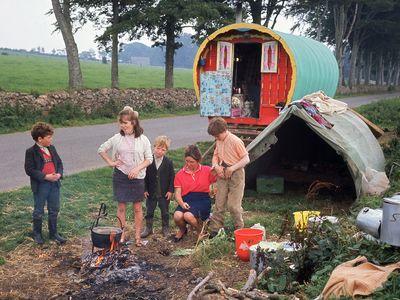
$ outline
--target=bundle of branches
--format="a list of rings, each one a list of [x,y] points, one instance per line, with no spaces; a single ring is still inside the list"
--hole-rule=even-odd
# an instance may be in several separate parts
[[[240,300],[251,299],[263,300],[272,299],[280,299],[285,296],[276,293],[272,294],[256,289],[257,282],[271,269],[267,268],[257,276],[256,270],[252,269],[250,270],[248,278],[245,284],[241,290],[239,290],[227,287],[219,280],[211,280],[215,274],[211,271],[191,292],[186,300],[201,299],[242,299]],[[288,298],[293,300],[298,299],[292,295]]]

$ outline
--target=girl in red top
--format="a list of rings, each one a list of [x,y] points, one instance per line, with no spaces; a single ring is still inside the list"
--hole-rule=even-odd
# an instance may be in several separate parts
[[[209,217],[211,209],[210,186],[216,179],[211,172],[211,168],[200,164],[202,155],[199,149],[196,145],[189,145],[185,150],[184,157],[186,165],[176,174],[174,182],[175,192],[175,198],[179,205],[176,209],[174,215],[174,220],[179,229],[175,236],[174,241],[179,242],[187,232],[186,223],[191,224],[199,233],[200,227],[197,219],[199,218],[204,221]]]

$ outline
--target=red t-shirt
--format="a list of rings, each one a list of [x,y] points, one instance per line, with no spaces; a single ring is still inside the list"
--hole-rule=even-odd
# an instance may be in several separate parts
[[[192,174],[186,170],[186,166],[179,171],[176,175],[174,181],[174,188],[181,188],[181,195],[184,196],[191,192],[204,192],[209,193],[210,189],[210,184],[216,181],[216,177],[211,173],[211,169],[209,166],[199,165],[199,168]]]
[[[55,166],[53,161],[52,158],[51,154],[47,154],[46,152],[41,149],[40,151],[42,152],[44,159],[44,166],[42,170],[43,173],[47,174],[51,174],[55,173]]]

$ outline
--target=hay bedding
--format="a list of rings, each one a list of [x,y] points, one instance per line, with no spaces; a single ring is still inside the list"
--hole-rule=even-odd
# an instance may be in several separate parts
[[[195,234],[191,232],[182,242],[176,244],[156,233],[149,237],[149,242],[146,246],[138,248],[133,245],[129,246],[133,253],[132,263],[140,267],[142,274],[128,278],[115,276],[98,284],[81,270],[82,265],[81,257],[91,252],[91,242],[89,237],[70,239],[63,247],[53,243],[47,244],[42,248],[34,245],[32,241],[27,241],[6,256],[6,264],[0,267],[0,299],[157,299],[184,299],[196,285],[206,274],[194,266],[190,256],[179,257],[170,255],[174,250],[194,247],[196,240]],[[227,257],[222,263],[223,267],[215,271],[215,276],[228,286],[236,286],[247,279],[248,264],[240,261],[234,257]]]

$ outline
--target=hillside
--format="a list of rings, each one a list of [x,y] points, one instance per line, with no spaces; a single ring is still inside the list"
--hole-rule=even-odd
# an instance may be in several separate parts
[[[30,93],[35,94],[42,94],[50,91],[63,90],[68,88],[68,71],[66,57],[61,57],[31,54],[27,52],[23,53],[3,52],[8,54],[0,55],[0,90]],[[164,88],[164,67],[142,67],[121,63],[119,67],[120,88]],[[83,75],[84,84],[84,88],[97,88],[110,87],[111,83],[110,77],[111,69],[111,64],[103,64],[98,61],[81,61],[81,67]],[[183,69],[177,68],[174,73],[174,87],[179,88],[193,88],[191,69]]]
[[[164,47],[150,47],[145,45],[141,43],[136,42],[132,43],[123,45],[122,50],[119,57],[120,61],[124,63],[131,63],[139,65],[164,66],[165,58],[165,54]],[[183,46],[176,51],[174,60],[175,60],[174,66],[177,68],[186,68],[191,69],[193,64],[194,58],[196,54],[198,47],[197,45],[192,43],[192,40],[188,34],[184,34],[176,41],[182,43]]]

